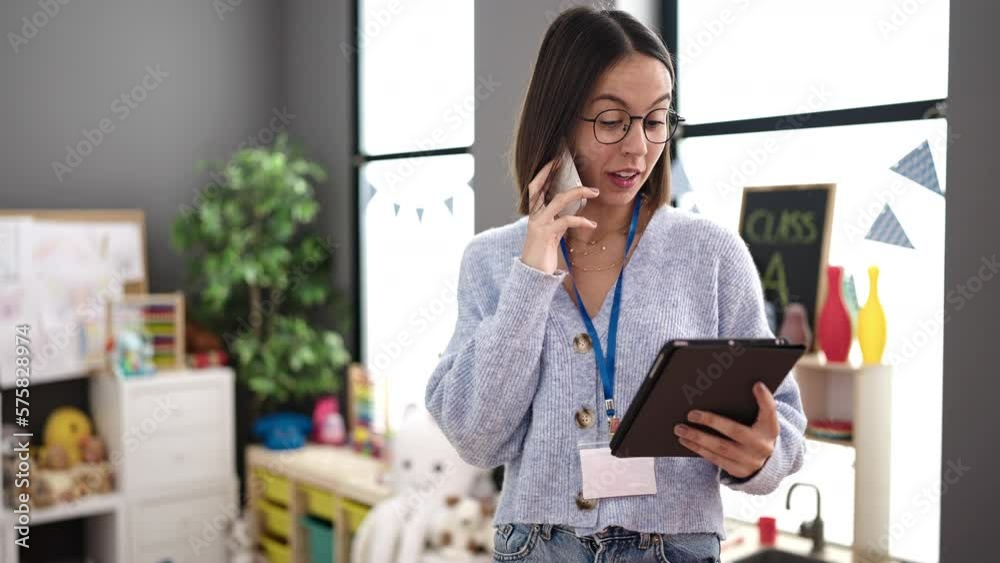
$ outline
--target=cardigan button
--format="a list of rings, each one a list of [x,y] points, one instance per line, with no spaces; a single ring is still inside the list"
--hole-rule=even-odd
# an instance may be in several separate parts
[[[590,336],[586,333],[580,333],[573,338],[573,345],[576,352],[581,353],[589,352],[592,348],[592,342]]]
[[[575,499],[577,507],[581,510],[587,511],[592,510],[597,507],[598,499],[585,499],[582,494],[582,490],[576,494],[576,499]]]
[[[575,412],[575,419],[577,426],[581,429],[586,429],[590,428],[594,425],[596,417],[594,416],[594,412],[590,409],[586,407],[583,407]]]

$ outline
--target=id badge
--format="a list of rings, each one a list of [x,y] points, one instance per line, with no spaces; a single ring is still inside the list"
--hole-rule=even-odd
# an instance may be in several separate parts
[[[591,499],[643,495],[653,495],[657,493],[654,458],[648,457],[619,458],[612,455],[608,441],[593,443],[580,443],[579,447],[582,475],[582,496],[587,499]]]

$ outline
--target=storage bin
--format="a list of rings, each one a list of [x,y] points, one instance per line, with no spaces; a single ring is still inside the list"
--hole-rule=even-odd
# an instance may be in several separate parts
[[[291,516],[287,508],[278,505],[264,499],[258,499],[257,506],[261,516],[263,527],[267,532],[273,535],[286,540],[290,537],[292,531],[291,524]]]
[[[310,516],[306,516],[301,519],[302,524],[306,531],[309,559],[310,563],[333,563],[334,559],[334,540],[333,529],[330,523]]]
[[[291,485],[287,479],[259,468],[255,470],[257,476],[263,483],[263,494],[266,498],[283,506],[289,506],[291,497]]]
[[[303,486],[302,489],[306,497],[306,502],[307,512],[312,515],[328,521],[334,521],[335,499],[332,493],[316,488],[309,486]]]
[[[270,563],[292,563],[291,550],[289,545],[274,538],[264,536],[261,538],[260,542],[265,552],[267,558]]]
[[[367,515],[371,507],[342,498],[341,502],[345,514],[348,531],[352,534],[356,532]]]

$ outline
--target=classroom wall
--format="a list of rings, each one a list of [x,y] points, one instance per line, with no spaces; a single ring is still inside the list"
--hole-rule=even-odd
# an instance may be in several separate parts
[[[0,1],[0,29],[5,39],[0,46],[0,203],[0,208],[140,208],[147,214],[150,285],[153,291],[176,290],[183,282],[183,261],[169,249],[169,228],[181,205],[193,205],[195,194],[207,179],[194,170],[199,159],[224,157],[249,137],[267,137],[273,112],[284,112],[280,67],[282,48],[281,3],[276,0],[90,0]],[[67,146],[80,146],[79,159],[67,154]]]
[[[291,134],[303,144],[310,156],[325,166],[329,173],[329,180],[316,193],[322,209],[317,223],[322,235],[334,241],[332,283],[349,300],[354,294],[356,265],[352,253],[357,237],[357,227],[353,221],[355,184],[351,159],[355,134],[352,111],[355,89],[349,54],[355,45],[352,2],[320,0],[286,0],[283,4],[283,50],[281,62],[281,80],[289,107],[298,115],[289,127]],[[355,349],[356,334],[353,328],[342,335],[350,349]]]

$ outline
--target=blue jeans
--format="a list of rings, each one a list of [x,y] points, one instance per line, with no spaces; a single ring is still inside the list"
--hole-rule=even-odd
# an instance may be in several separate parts
[[[712,533],[677,534],[671,535],[632,532],[619,527],[609,527],[591,536],[578,537],[571,528],[548,524],[505,524],[497,527],[495,534],[494,562],[565,563],[655,562],[660,563],[719,563],[720,546],[718,537]]]

